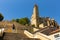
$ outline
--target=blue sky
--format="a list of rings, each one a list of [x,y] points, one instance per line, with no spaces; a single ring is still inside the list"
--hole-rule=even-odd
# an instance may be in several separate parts
[[[30,18],[32,14],[33,10],[34,4],[37,4],[39,8],[39,15],[43,17],[45,16],[45,17],[49,16],[47,17],[54,18],[60,25],[60,0],[0,0],[0,11],[4,16],[5,17],[4,20],[9,20],[19,18],[26,17]]]

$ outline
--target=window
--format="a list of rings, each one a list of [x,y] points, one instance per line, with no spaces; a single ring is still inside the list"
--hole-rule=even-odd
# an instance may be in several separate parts
[[[53,36],[55,37],[55,40],[60,40],[60,35],[58,34]]]
[[[58,33],[57,35],[54,35],[55,38],[60,37]]]

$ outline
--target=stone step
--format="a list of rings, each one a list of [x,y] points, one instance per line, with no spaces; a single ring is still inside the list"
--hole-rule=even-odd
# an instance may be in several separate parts
[[[38,40],[40,39],[29,38],[25,35],[24,34],[16,33],[5,33],[3,37],[3,40]]]

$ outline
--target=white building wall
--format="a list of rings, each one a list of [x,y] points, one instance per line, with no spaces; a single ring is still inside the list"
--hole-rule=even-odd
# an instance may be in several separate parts
[[[60,32],[53,34],[49,36],[48,36],[51,40],[55,40],[59,37],[56,38],[55,39],[55,35],[59,35],[58,34],[60,35]],[[59,39],[60,39],[60,38],[59,38]]]

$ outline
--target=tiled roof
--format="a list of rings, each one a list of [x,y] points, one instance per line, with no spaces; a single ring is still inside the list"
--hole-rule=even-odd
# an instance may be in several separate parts
[[[60,32],[60,29],[56,27],[47,27],[42,29],[41,29],[33,33],[34,34],[38,32],[42,33],[46,35],[49,35],[54,34],[58,32]]]
[[[55,27],[50,27],[47,29],[40,32],[46,35],[50,35],[56,33],[60,31],[59,28]]]

